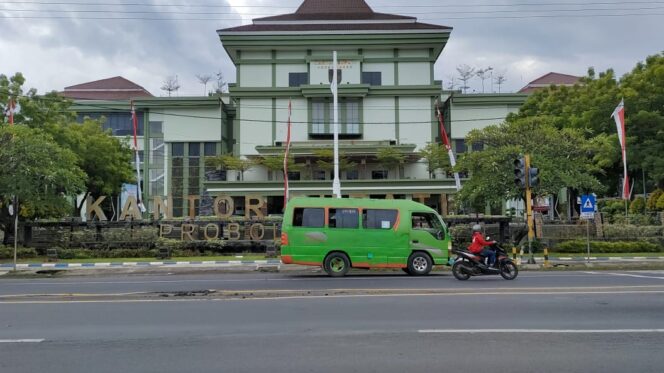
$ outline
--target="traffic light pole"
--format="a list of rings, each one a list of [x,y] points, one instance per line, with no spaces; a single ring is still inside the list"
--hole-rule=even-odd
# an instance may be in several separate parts
[[[525,157],[526,169],[525,175],[526,179],[526,194],[525,198],[526,206],[527,219],[528,229],[528,245],[529,255],[528,264],[535,264],[535,261],[532,249],[532,243],[535,237],[534,226],[533,214],[532,207],[532,196],[530,182],[530,155],[526,153]]]

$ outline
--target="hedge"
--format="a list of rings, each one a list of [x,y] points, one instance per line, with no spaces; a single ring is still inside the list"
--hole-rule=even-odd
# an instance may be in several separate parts
[[[25,248],[19,247],[21,248],[17,248],[17,259],[25,259],[34,258],[38,256],[37,251],[32,248]],[[0,259],[13,259],[14,255],[14,249],[11,247],[0,246]]]
[[[592,253],[630,253],[653,252],[658,252],[662,251],[662,246],[653,243],[640,241],[625,242],[621,241],[614,242],[600,241],[591,241],[590,244]],[[575,240],[573,241],[567,241],[556,245],[551,251],[559,253],[585,253],[587,250],[587,242],[582,240]]]

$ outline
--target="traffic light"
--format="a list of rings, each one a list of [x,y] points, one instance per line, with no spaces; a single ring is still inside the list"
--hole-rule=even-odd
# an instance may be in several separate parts
[[[538,168],[530,167],[528,171],[528,178],[529,188],[533,188],[538,186],[540,181],[539,174],[539,170]]]
[[[527,185],[526,176],[526,163],[525,158],[514,159],[514,174],[515,176],[514,181],[517,187],[521,189],[525,189]]]

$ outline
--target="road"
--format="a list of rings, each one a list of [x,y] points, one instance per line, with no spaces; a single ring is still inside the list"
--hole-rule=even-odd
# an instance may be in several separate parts
[[[479,278],[460,283],[448,275],[416,278],[394,274],[360,273],[343,279],[332,279],[313,273],[266,273],[160,276],[114,276],[53,279],[0,279],[0,372],[258,372],[389,372],[490,370],[497,372],[661,372],[664,359],[660,351],[664,341],[664,271],[642,272],[523,272],[516,281],[508,282],[495,277]],[[182,297],[160,294],[206,289],[218,290],[206,296]],[[246,298],[221,295],[224,291],[255,294]]]

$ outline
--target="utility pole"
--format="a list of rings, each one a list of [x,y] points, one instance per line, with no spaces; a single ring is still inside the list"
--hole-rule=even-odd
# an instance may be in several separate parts
[[[339,134],[338,111],[338,73],[337,52],[333,51],[333,67],[331,86],[333,97],[333,114],[334,148],[334,169],[333,192],[334,198],[342,198],[339,174]]]
[[[535,261],[532,249],[532,243],[535,237],[534,224],[532,206],[532,188],[539,185],[539,169],[531,166],[531,162],[530,155],[526,153],[525,157],[514,160],[515,185],[525,191],[526,216],[528,228],[528,241],[529,255],[528,264],[535,264]]]

